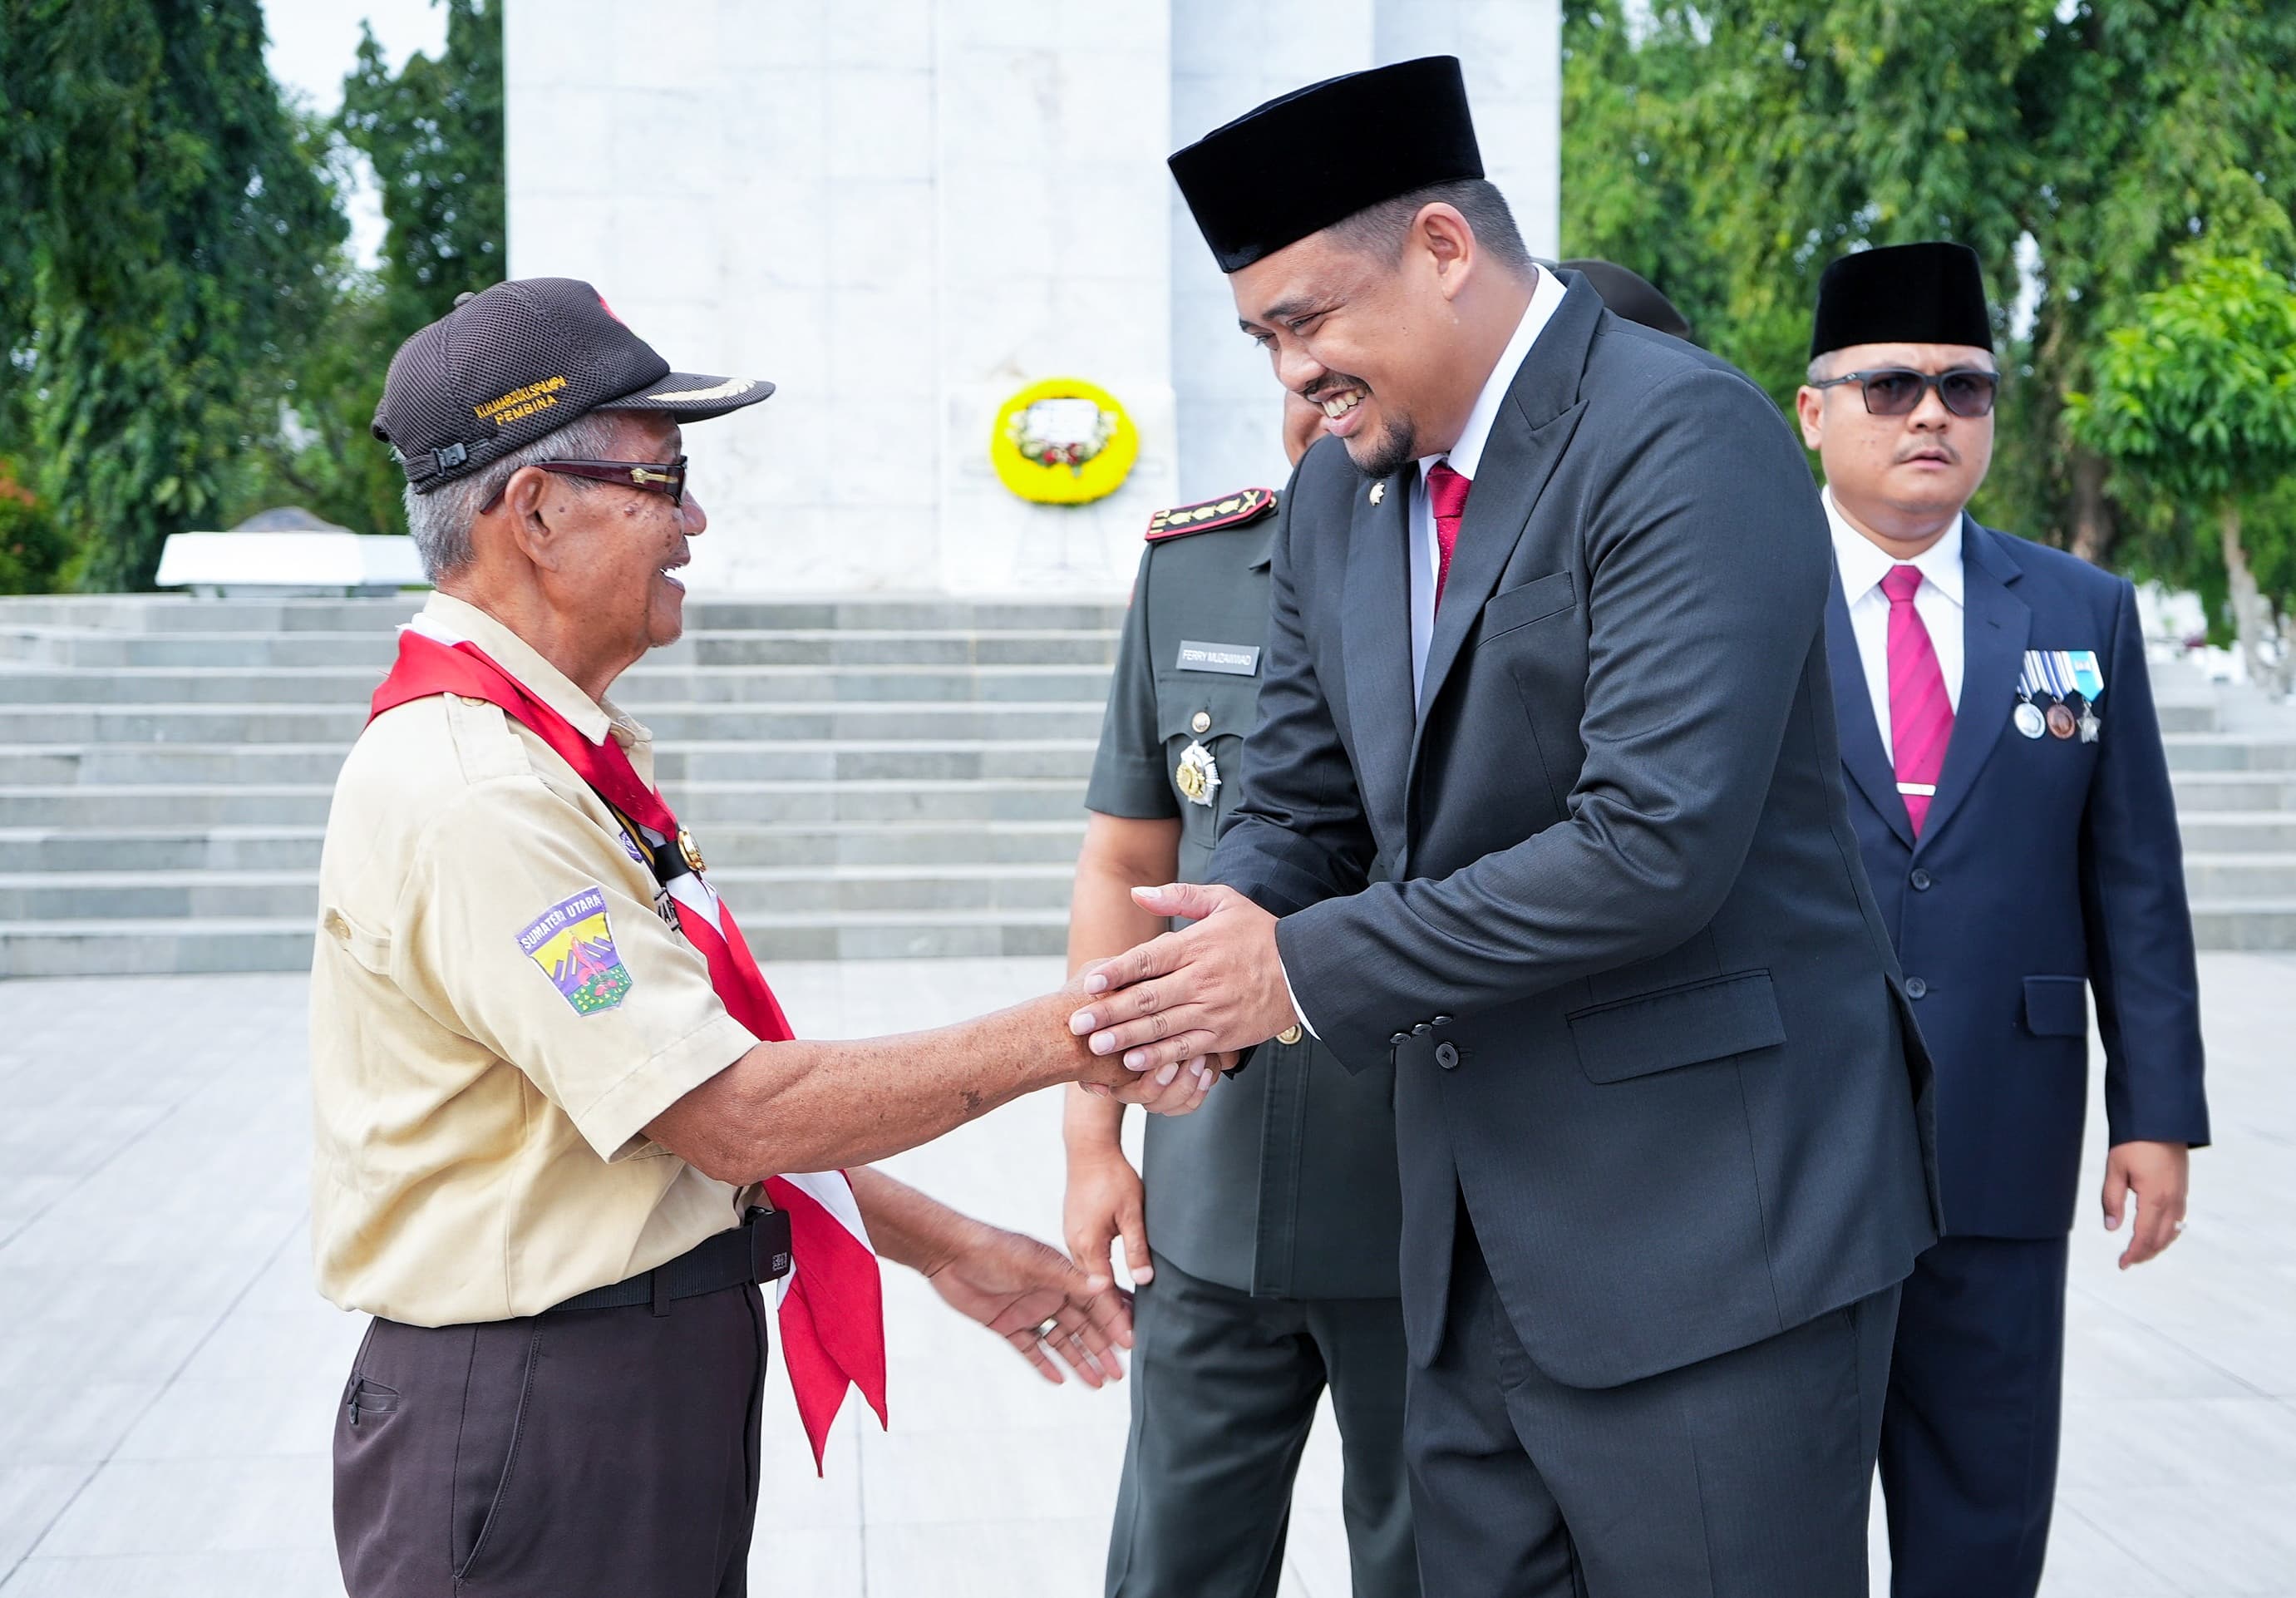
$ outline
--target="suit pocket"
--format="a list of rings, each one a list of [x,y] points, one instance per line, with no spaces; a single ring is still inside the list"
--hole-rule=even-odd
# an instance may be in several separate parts
[[[2085,1037],[2088,1030],[2085,978],[2061,976],[2027,976],[2023,980],[2024,1009],[2027,1028],[2037,1037]]]
[[[1483,607],[1478,648],[1505,634],[1571,610],[1576,604],[1574,576],[1566,570],[1546,576],[1495,595]]]
[[[1606,1084],[1782,1045],[1786,1037],[1768,971],[1754,970],[1569,1012],[1566,1018],[1584,1074],[1595,1083]]]

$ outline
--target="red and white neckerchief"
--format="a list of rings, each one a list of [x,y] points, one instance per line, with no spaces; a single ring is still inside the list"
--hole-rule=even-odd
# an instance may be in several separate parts
[[[778,1283],[777,1315],[783,1356],[801,1420],[820,1471],[826,1438],[849,1385],[856,1387],[885,1424],[886,1361],[880,1273],[849,1181],[841,1171],[783,1174],[763,1183],[769,1201],[790,1216],[793,1268]],[[611,735],[595,744],[475,645],[437,618],[422,613],[402,628],[397,661],[372,700],[370,718],[414,700],[450,692],[493,703],[557,752],[609,807],[631,822],[652,850],[679,848],[682,830],[660,793],[639,777],[626,751]],[[678,928],[706,961],[711,985],[730,1014],[762,1042],[789,1041],[794,1034],[729,911],[697,867],[660,879],[674,905]]]

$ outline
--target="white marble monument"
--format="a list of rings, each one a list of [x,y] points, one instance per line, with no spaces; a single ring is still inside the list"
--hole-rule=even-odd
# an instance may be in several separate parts
[[[1162,504],[1283,478],[1276,391],[1163,168],[1165,154],[1263,99],[1316,78],[1414,55],[1452,52],[1464,61],[1486,160],[1537,254],[1556,248],[1560,81],[1558,0],[1133,0],[1112,5],[1013,0],[507,0],[509,259],[513,275],[582,276],[677,366],[770,378],[781,387],[768,405],[698,430],[696,488],[712,523],[695,548],[694,586],[716,592],[1124,592],[1148,513]],[[1026,383],[1079,377],[1112,391],[1139,427],[1140,457],[1122,488],[1078,508],[1025,504],[999,484],[987,451],[996,408]]]

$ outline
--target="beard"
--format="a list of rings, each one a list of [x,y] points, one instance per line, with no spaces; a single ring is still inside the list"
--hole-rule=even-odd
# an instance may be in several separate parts
[[[1366,437],[1348,438],[1343,442],[1354,467],[1365,479],[1383,479],[1390,476],[1419,456],[1414,422],[1406,414],[1384,421],[1377,431]]]

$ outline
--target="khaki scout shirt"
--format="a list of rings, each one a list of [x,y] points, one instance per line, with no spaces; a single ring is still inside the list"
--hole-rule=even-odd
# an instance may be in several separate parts
[[[611,809],[539,739],[489,703],[444,694],[398,706],[369,724],[341,768],[325,835],[310,1010],[315,1123],[314,1238],[319,1290],[340,1306],[423,1326],[519,1317],[652,1268],[738,1222],[742,1191],[713,1180],[643,1135],[652,1119],[757,1043],[711,990],[704,961],[658,910],[655,881]],[[610,733],[652,782],[650,734],[611,705],[594,702],[504,627],[468,603],[434,594],[424,614],[474,643],[590,739]]]

